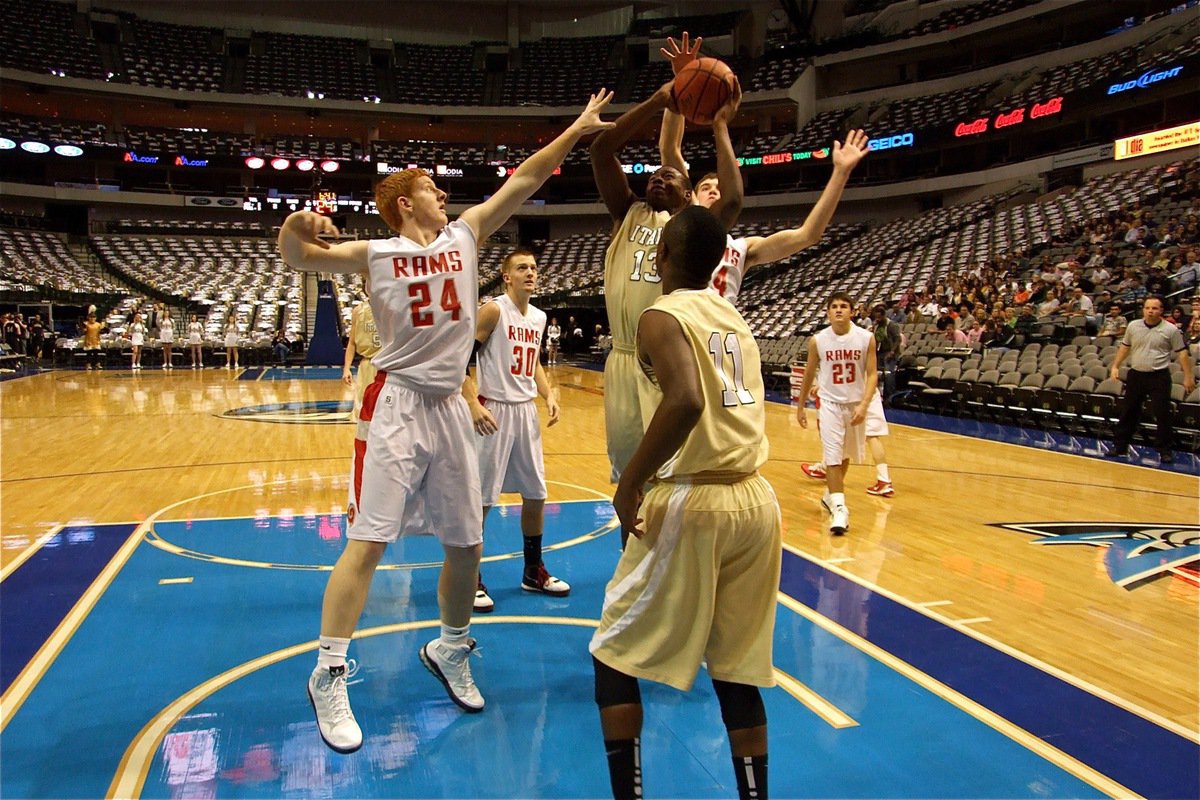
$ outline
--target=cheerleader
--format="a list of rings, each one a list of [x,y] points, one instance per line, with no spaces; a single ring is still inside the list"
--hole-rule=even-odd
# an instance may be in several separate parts
[[[135,312],[133,319],[128,331],[129,338],[132,346],[131,369],[138,370],[142,369],[141,358],[141,350],[145,343],[146,326],[142,321],[141,313]]]
[[[236,318],[231,314],[228,319],[225,329],[224,339],[224,343],[227,353],[227,358],[226,369],[238,369],[238,353],[239,331],[237,325]]]
[[[187,328],[188,336],[188,343],[191,353],[191,369],[200,369],[203,365],[202,351],[203,335],[203,325],[198,320],[197,315],[193,314]]]
[[[175,336],[173,322],[168,308],[164,307],[161,314],[159,329],[159,339],[163,349],[164,361],[163,366],[163,370],[169,370],[173,369],[172,358],[172,348]]]
[[[552,318],[549,325],[546,330],[547,361],[549,366],[556,365],[558,360],[558,354],[561,337],[561,329],[557,322],[557,318]]]

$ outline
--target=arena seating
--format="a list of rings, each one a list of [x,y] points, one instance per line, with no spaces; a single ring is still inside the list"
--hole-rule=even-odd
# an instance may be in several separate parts
[[[624,37],[587,37],[564,39],[549,38],[523,44],[519,51],[519,66],[514,70],[511,64],[505,76],[501,104],[513,106],[543,105],[552,106],[583,106],[592,92],[601,87],[615,88],[620,80],[621,68],[612,65],[616,60],[616,52],[624,42]]]
[[[483,70],[475,65],[475,48],[471,46],[428,45],[405,43],[396,45],[395,92],[397,102],[430,105],[482,105],[486,76]]]
[[[133,128],[125,129],[124,136],[126,145],[132,150],[156,153],[182,153],[192,156],[237,156],[254,152],[254,138],[247,134],[236,134],[213,131],[190,131],[178,129]]]
[[[366,41],[334,37],[268,33],[261,34],[264,43],[261,55],[252,47],[245,65],[244,91],[251,94],[265,94],[296,97],[306,97],[318,93],[328,98],[361,100],[365,96],[378,95],[368,58]]]
[[[0,66],[44,74],[48,72],[66,77],[104,80],[105,76],[96,43],[81,31],[73,4],[60,3],[41,0],[0,0],[0,17],[5,21],[5,40],[0,52]]]
[[[987,0],[972,4],[959,4],[902,32],[898,36],[903,38],[953,30],[988,18],[997,16],[1032,5],[1043,0]]]
[[[65,143],[109,145],[115,143],[106,140],[107,128],[102,123],[73,122],[43,119],[13,115],[4,115],[0,120],[0,134],[17,142],[32,140],[47,143]]]
[[[119,294],[122,290],[117,284],[78,261],[58,234],[34,230],[0,229],[0,276],[12,287],[21,291],[39,290],[86,294]]]
[[[127,79],[131,84],[186,91],[218,92],[224,89],[225,58],[213,49],[213,40],[223,35],[219,29],[163,23],[134,18],[131,24],[131,35],[122,41],[121,46]]]

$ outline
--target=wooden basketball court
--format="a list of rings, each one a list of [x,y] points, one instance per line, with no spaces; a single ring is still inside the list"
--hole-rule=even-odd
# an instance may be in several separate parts
[[[969,640],[1163,732],[1193,763],[1171,764],[1166,786],[1195,797],[1200,669],[1198,594],[1195,572],[1198,513],[1197,477],[894,424],[886,443],[896,496],[873,498],[863,490],[875,480],[872,466],[854,466],[846,484],[852,524],[847,537],[832,539],[819,500],[823,485],[804,477],[799,463],[819,459],[818,432],[797,426],[792,408],[772,402],[767,416],[772,458],[765,470],[783,506],[785,541],[798,570],[818,570],[817,597],[835,580],[934,624],[956,643]],[[53,372],[0,384],[2,427],[2,592],[65,531],[112,524],[132,525],[108,572],[101,573],[4,687],[3,726],[34,713],[42,676],[72,657],[71,634],[100,602],[128,552],[142,545],[154,520],[190,523],[227,518],[284,519],[338,515],[344,509],[353,427],[340,423],[336,402],[351,398],[341,381],[262,373],[256,381],[224,370]],[[544,433],[551,502],[596,501],[611,494],[605,450],[601,373],[558,366],[549,373],[561,391],[562,422]],[[880,640],[880,616],[857,629],[799,594],[781,598],[782,607],[841,637],[875,660],[928,676],[931,672]],[[1080,778],[1104,794],[1161,795],[1091,763],[1098,776]],[[247,604],[244,615],[196,632],[205,645],[220,647],[221,630],[253,620],[257,609]],[[154,604],[181,603],[171,611],[186,632],[193,594],[159,592]],[[1029,728],[994,706],[977,717],[998,730]],[[294,611],[315,639],[319,598]],[[1036,734],[1032,749],[1044,758],[1066,746]],[[571,607],[571,618],[598,619],[596,608]],[[1024,689],[997,678],[996,691],[1019,695]],[[377,579],[372,595],[384,601],[390,584]],[[1081,729],[1107,725],[1102,718],[1074,720]],[[99,760],[94,769],[112,775],[120,765]],[[861,768],[868,770],[879,754],[861,753]],[[186,567],[160,579],[185,581]],[[788,757],[774,750],[772,772]],[[723,754],[712,771],[728,770]],[[857,796],[878,796],[877,789],[862,789]],[[47,751],[46,770],[59,768]],[[585,669],[587,651],[574,653]]]

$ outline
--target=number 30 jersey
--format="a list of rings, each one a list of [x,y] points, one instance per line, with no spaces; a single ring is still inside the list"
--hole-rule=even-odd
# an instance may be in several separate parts
[[[530,304],[524,315],[506,293],[491,301],[499,307],[499,317],[491,335],[481,348],[478,355],[478,382],[479,394],[486,399],[514,403],[533,400],[538,395],[534,376],[539,360],[539,353],[547,318],[546,313]]]
[[[371,288],[370,304],[382,346],[372,360],[378,369],[395,375],[405,387],[423,394],[448,395],[459,391],[473,347],[478,297],[477,243],[474,231],[460,219],[447,225],[430,245],[422,246],[404,236],[368,242],[368,260]]]
[[[863,398],[866,384],[865,375],[868,351],[875,346],[873,334],[850,322],[850,329],[844,335],[838,336],[830,325],[814,335],[819,360],[818,395],[823,402],[846,403],[859,403]],[[818,365],[807,365],[811,369]]]
[[[605,302],[614,348],[630,350],[635,340],[638,321],[642,312],[661,295],[661,279],[657,270],[657,249],[663,227],[671,217],[668,211],[656,212],[645,202],[637,201],[632,204],[613,237],[605,255]]]
[[[675,318],[692,348],[705,402],[703,413],[681,448],[659,469],[658,476],[664,479],[706,472],[748,474],[759,468],[768,458],[768,444],[765,434],[764,387],[758,346],[746,322],[730,303],[709,288],[701,290],[680,289],[659,298],[650,309],[669,314]],[[639,357],[638,391],[643,424],[647,428],[663,398],[651,366]]]

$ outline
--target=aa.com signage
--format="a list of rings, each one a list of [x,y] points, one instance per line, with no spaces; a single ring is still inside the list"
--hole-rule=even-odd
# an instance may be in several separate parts
[[[1200,144],[1200,121],[1116,140],[1114,144],[1113,160],[1120,160],[1187,147],[1195,147]]]

